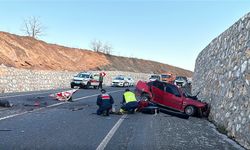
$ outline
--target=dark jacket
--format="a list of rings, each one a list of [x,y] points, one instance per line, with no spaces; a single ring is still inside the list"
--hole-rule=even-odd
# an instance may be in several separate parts
[[[102,94],[98,95],[96,104],[100,107],[103,107],[108,108],[113,106],[111,105],[115,102],[114,101],[111,95],[107,94]]]

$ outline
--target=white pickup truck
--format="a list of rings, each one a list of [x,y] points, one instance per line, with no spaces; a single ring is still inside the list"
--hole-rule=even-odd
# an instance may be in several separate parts
[[[73,87],[77,86],[81,88],[91,88],[89,87],[97,88],[99,84],[99,74],[95,74],[88,72],[81,72],[75,76],[74,77],[71,82],[71,88],[75,88]]]

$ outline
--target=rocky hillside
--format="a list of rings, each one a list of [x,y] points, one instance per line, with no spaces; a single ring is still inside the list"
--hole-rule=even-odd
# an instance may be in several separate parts
[[[97,53],[89,50],[72,48],[62,46],[53,44],[49,44],[43,41],[37,40],[30,37],[20,36],[4,32],[0,32],[0,64],[17,68],[33,69],[40,70],[66,70],[71,71],[94,70],[127,71],[133,72],[154,73],[164,72],[168,71],[178,75],[192,76],[192,72],[187,70],[164,64],[152,61],[145,60],[133,58],[122,57],[107,55],[101,53]]]

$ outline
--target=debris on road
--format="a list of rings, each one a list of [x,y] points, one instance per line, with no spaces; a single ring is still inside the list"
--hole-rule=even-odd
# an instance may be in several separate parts
[[[72,95],[79,89],[74,89],[72,90],[64,91],[53,94],[50,94],[49,96],[57,100],[62,101],[72,101]]]
[[[0,100],[0,106],[3,107],[12,107],[14,105],[9,102],[10,101],[5,100]]]
[[[10,129],[0,129],[0,131],[13,131]]]
[[[74,108],[70,110],[72,111],[76,111],[85,109],[82,107],[78,107],[80,108]]]
[[[148,107],[144,107],[141,111],[142,113],[149,114],[158,114],[159,112],[159,108],[155,106],[146,106]]]
[[[34,101],[41,100],[45,98],[44,96],[35,96],[37,97],[27,98],[28,101]]]
[[[23,106],[30,106],[41,107],[45,107],[49,104],[47,102],[43,102],[37,101],[33,104],[23,104]]]
[[[138,103],[138,105],[137,112],[141,112],[147,114],[158,114],[159,112],[159,107],[158,107],[154,104],[144,99],[141,99]]]
[[[82,105],[84,106],[79,106],[72,108],[70,108],[71,111],[75,111],[82,110],[85,108],[89,107],[89,105]]]

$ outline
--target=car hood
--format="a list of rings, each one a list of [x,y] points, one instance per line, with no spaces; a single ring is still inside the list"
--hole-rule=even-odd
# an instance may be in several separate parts
[[[112,82],[124,82],[124,80],[112,80]]]
[[[175,80],[175,82],[185,82],[185,80]]]
[[[84,80],[87,80],[87,78],[74,77],[73,80],[82,80],[80,81]]]

